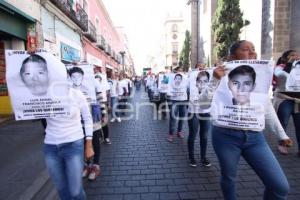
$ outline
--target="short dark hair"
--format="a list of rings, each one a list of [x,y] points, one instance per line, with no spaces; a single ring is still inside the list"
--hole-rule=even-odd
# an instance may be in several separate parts
[[[25,59],[22,63],[21,70],[20,68],[20,73],[21,77],[25,70],[25,65],[30,62],[33,62],[42,63],[45,70],[48,71],[47,67],[47,63],[45,59],[39,55],[35,54],[33,54],[31,55]]]
[[[174,79],[177,77],[181,77],[179,78],[183,79],[183,76],[180,74],[176,74],[174,77]]]
[[[234,76],[239,75],[245,75],[249,74],[252,78],[254,84],[256,79],[256,73],[252,66],[246,65],[241,65],[237,67],[230,71],[230,73],[228,75],[229,80],[231,80]]]
[[[70,76],[74,73],[82,73],[80,74],[84,75],[84,71],[80,68],[78,67],[74,67],[69,70],[69,74]]]
[[[210,75],[207,71],[200,71],[197,76],[196,81],[199,81],[200,77],[203,76],[207,76],[207,77],[209,81]]]

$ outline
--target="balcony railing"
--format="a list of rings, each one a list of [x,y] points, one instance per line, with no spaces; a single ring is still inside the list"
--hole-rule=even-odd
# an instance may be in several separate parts
[[[91,42],[97,42],[97,38],[96,29],[94,25],[92,24],[90,20],[88,22],[88,31],[84,32],[84,35],[89,39],[90,39]]]
[[[88,31],[88,16],[87,14],[79,4],[76,4],[76,10],[74,10],[72,6],[73,4],[71,0],[49,0],[58,8],[75,23],[84,31]]]
[[[105,38],[101,35],[97,35],[97,41],[96,46],[101,49],[104,50],[106,49],[106,43]]]

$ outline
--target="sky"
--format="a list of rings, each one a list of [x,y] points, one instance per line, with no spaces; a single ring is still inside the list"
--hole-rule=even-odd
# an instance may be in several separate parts
[[[130,51],[133,57],[137,73],[141,73],[143,67],[147,67],[147,63],[149,62],[149,57],[157,57],[160,51],[162,40],[164,36],[164,23],[168,14],[177,16],[182,14],[189,29],[190,25],[190,6],[186,4],[188,0],[102,0],[113,22],[114,26],[122,26],[128,38]]]

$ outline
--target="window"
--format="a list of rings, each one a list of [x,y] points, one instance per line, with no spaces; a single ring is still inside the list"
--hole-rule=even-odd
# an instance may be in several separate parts
[[[178,31],[178,27],[177,24],[173,24],[172,27],[172,32],[177,32]]]

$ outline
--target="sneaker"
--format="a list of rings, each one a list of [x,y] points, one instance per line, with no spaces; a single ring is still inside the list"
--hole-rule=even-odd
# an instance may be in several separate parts
[[[202,166],[208,167],[212,166],[211,165],[210,161],[206,158],[205,158],[201,160]]]
[[[169,134],[167,138],[168,141],[172,143],[173,141],[173,135],[171,135]]]
[[[92,167],[88,176],[88,180],[93,181],[100,175],[100,167],[99,165],[95,165],[95,163]]]
[[[179,132],[178,131],[177,136],[182,139],[184,138],[184,136],[183,132]]]
[[[197,167],[197,164],[195,160],[191,160],[189,165],[191,166],[189,167],[195,167],[193,168]]]
[[[278,151],[281,153],[279,154],[286,155],[288,154],[288,148],[287,147],[282,145],[278,145]]]
[[[110,145],[111,143],[110,139],[108,138],[107,137],[104,141],[105,143]]]
[[[121,122],[121,118],[119,116],[117,119],[118,122]]]
[[[117,119],[113,118],[109,121],[112,123],[116,121],[115,120]]]
[[[90,172],[91,168],[89,165],[85,164],[84,167],[82,174],[82,178],[84,178],[88,176]]]

